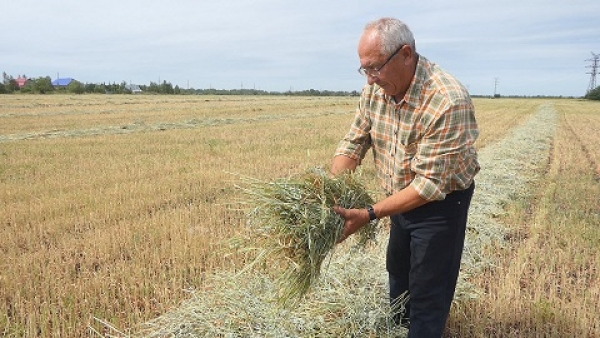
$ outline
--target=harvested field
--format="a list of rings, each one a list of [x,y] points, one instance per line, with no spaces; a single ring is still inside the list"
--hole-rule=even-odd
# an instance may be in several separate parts
[[[247,285],[238,285],[194,294],[193,299],[177,310],[151,322],[141,336],[150,337],[218,336],[237,335],[263,337],[274,337],[289,336],[294,337],[319,336],[324,332],[324,336],[398,337],[404,334],[403,330],[390,325],[384,257],[387,233],[381,231],[378,247],[361,253],[353,252],[351,247],[346,247],[332,257],[332,263],[328,266],[325,279],[301,307],[283,312],[270,300],[269,296],[277,293],[276,285],[263,275],[254,273],[242,276],[222,275],[218,277],[233,283],[238,279],[253,281]],[[485,252],[491,247],[505,245],[506,234],[509,230],[496,219],[506,211],[502,208],[512,199],[526,194],[525,187],[543,168],[548,158],[551,142],[556,126],[556,114],[550,104],[542,104],[534,114],[529,114],[522,124],[511,129],[507,135],[480,151],[480,159],[483,170],[477,181],[477,192],[474,198],[470,214],[468,240],[463,261],[463,270],[456,297],[456,304],[479,298],[481,290],[474,289],[469,280],[483,269],[488,269],[497,263]],[[256,313],[277,313],[277,316],[249,316]],[[208,316],[202,309],[216,309]],[[291,324],[313,322],[312,326]],[[215,321],[215,318],[227,318],[231,321]],[[524,149],[516,155],[513,149]],[[257,301],[248,301],[248,294]],[[325,313],[320,307],[327,304]],[[257,285],[262,286],[257,293]],[[225,309],[220,314],[218,309]]]
[[[482,252],[485,257],[495,262],[493,266],[484,269],[469,281],[482,292],[480,297],[472,301],[463,302],[451,315],[447,337],[600,337],[599,305],[597,301],[600,297],[600,198],[600,186],[594,170],[600,149],[600,136],[591,130],[600,124],[600,108],[596,103],[580,101],[556,101],[542,107],[543,116],[539,123],[534,124],[530,131],[534,135],[540,130],[552,131],[546,136],[547,142],[536,142],[531,138],[520,147],[512,147],[511,157],[526,159],[523,166],[511,171],[515,185],[526,176],[525,194],[516,194],[503,204],[503,211],[495,217],[495,223],[504,225],[505,231],[503,245],[493,245]],[[530,148],[543,148],[548,154],[542,166],[531,168]],[[482,151],[495,148],[491,146]]]
[[[255,270],[233,278],[252,257],[246,252],[228,247],[227,239],[242,234],[247,219],[236,204],[233,173],[269,180],[287,176],[330,161],[333,150],[352,120],[355,98],[128,96],[44,96],[4,95],[0,97],[0,218],[3,222],[0,231],[0,331],[6,337],[79,337],[89,334],[90,327],[99,332],[111,332],[110,327],[95,320],[94,316],[133,336],[183,336],[189,334],[260,336],[330,336],[356,334],[381,337],[401,333],[386,322],[387,291],[383,255],[385,232],[380,233],[380,244],[366,254],[356,254],[345,244],[335,251],[315,291],[295,310],[278,311],[268,299],[274,285],[267,270]],[[478,143],[483,165],[474,202],[470,228],[476,235],[490,235],[481,245],[471,235],[465,265],[468,270],[450,319],[447,337],[530,336],[598,336],[598,272],[600,243],[597,169],[600,139],[595,129],[600,123],[597,104],[573,100],[475,100],[482,135]],[[370,160],[364,164],[367,184],[377,191]]]

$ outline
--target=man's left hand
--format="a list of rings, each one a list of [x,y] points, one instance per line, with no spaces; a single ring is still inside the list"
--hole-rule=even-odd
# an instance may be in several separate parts
[[[369,223],[369,215],[366,209],[346,209],[339,206],[334,206],[333,210],[343,218],[345,219],[343,232],[340,238],[337,243],[341,243],[343,241],[349,236],[356,232],[363,226]]]

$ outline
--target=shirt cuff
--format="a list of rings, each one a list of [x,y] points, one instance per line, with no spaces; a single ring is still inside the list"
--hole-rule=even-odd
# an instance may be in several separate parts
[[[445,199],[446,195],[433,181],[422,176],[416,176],[411,183],[411,185],[419,194],[423,198],[428,201],[443,200]]]

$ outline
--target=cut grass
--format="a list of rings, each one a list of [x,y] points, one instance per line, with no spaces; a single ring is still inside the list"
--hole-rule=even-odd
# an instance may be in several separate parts
[[[283,271],[279,279],[281,287],[277,296],[282,303],[295,302],[304,296],[319,277],[322,265],[327,256],[334,248],[341,236],[344,225],[344,219],[333,211],[333,206],[337,205],[346,208],[363,208],[373,203],[373,199],[357,178],[358,174],[346,173],[334,178],[321,168],[308,169],[304,174],[268,182],[245,178],[244,184],[240,186],[245,197],[242,203],[248,207],[248,222],[250,233],[244,245],[257,246],[257,258],[249,267],[261,261],[269,260],[277,265],[282,264]],[[371,222],[358,231],[358,245],[363,247],[375,238],[377,230],[377,222]]]

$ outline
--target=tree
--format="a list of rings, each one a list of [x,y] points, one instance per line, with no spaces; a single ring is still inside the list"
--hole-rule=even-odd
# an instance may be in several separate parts
[[[107,91],[106,86],[103,82],[102,84],[96,84],[93,91],[95,93],[106,93]]]
[[[119,86],[118,93],[122,94],[127,93],[132,93],[126,89],[127,83],[124,81],[123,80]]]
[[[40,77],[36,79],[30,79],[22,90],[24,92],[29,92],[39,94],[45,94],[54,91],[54,87],[52,85],[52,79],[48,76],[46,77]]]
[[[86,83],[84,86],[84,91],[87,93],[93,93],[95,89],[96,85],[97,84],[90,83]]]
[[[145,89],[143,90],[145,90],[152,93],[159,93],[159,87],[157,83],[151,82],[150,82],[149,86]]]
[[[585,98],[591,100],[600,100],[600,86],[599,86],[594,89],[590,91],[586,94]]]
[[[13,77],[9,75],[5,72],[3,72],[3,78],[2,83],[4,86],[2,93],[12,93],[20,89],[16,81]]]
[[[13,77],[8,75],[6,72],[3,72],[3,84],[6,85],[13,79]]]
[[[163,94],[174,94],[174,89],[171,83],[170,83],[165,80],[163,80],[163,84],[160,85],[160,93]]]
[[[66,88],[67,92],[75,94],[83,94],[85,90],[84,85],[80,82],[76,80],[73,80],[68,84]]]

